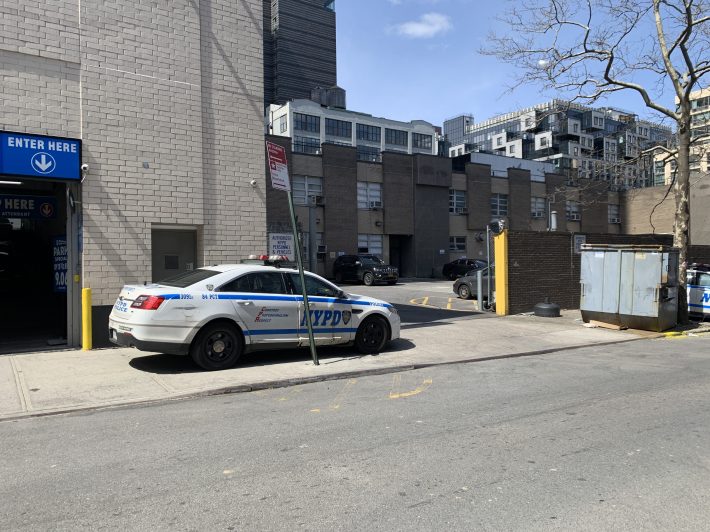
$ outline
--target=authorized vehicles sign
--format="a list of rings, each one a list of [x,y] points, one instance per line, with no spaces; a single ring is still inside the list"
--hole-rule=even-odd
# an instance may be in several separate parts
[[[286,256],[290,262],[295,262],[295,256],[294,238],[292,234],[288,233],[269,233],[269,251],[270,255]]]

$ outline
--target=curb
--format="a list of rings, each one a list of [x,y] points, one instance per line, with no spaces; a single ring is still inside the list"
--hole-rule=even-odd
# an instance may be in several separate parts
[[[357,377],[381,375],[434,367],[490,361],[541,355],[581,349],[591,347],[597,347],[613,345],[648,339],[643,337],[634,337],[591,344],[583,344],[551,348],[532,351],[440,362],[432,362],[417,364],[407,364],[382,368],[365,369],[353,371],[346,371],[332,374],[273,380],[244,385],[236,385],[184,393],[171,396],[152,399],[142,399],[105,404],[91,405],[73,408],[64,408],[53,410],[47,410],[0,416],[0,423],[25,419],[96,411],[136,406],[148,406],[168,403],[174,401],[185,400],[213,396],[243,393],[267,389],[276,389],[299,385],[336,380],[343,380]]]

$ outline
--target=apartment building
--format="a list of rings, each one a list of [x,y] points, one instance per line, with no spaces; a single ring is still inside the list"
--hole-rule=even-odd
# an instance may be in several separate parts
[[[476,123],[471,115],[463,115],[444,122],[444,135],[447,140],[449,157],[476,151],[488,152],[518,158],[549,162],[555,165],[556,171],[572,182],[577,179],[606,181],[613,190],[653,185],[652,157],[643,152],[655,145],[667,143],[673,135],[670,128],[639,119],[634,114],[608,107],[596,108],[556,99],[552,101]]]
[[[64,0],[56,2],[0,0],[1,133],[0,172],[0,294],[18,304],[4,305],[0,319],[0,345],[80,344],[80,295],[82,288],[92,288],[95,341],[107,338],[107,316],[123,284],[141,284],[208,263],[233,262],[262,248],[266,237],[264,197],[249,182],[264,183],[262,0],[196,2],[177,0],[168,3],[143,0]]]
[[[337,107],[328,106],[309,99],[297,99],[281,105],[273,104],[266,109],[266,133],[274,135],[292,138],[292,149],[294,153],[319,154],[324,144],[355,147],[358,161],[381,162],[383,152],[436,155],[438,133],[436,128],[428,122],[420,120],[405,122],[375,117],[368,114],[356,112]]]

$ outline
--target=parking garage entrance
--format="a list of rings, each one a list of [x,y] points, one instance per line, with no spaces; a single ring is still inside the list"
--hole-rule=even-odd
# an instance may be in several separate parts
[[[39,349],[67,344],[68,315],[67,296],[68,253],[67,238],[67,184],[60,182],[25,181],[0,181],[0,353],[14,352],[31,349]]]

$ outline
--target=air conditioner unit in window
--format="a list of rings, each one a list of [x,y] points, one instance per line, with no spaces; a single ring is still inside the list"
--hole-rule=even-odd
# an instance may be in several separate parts
[[[311,200],[312,203],[316,205],[324,205],[325,201],[324,196],[314,195],[316,196],[310,196]]]
[[[570,221],[577,221],[581,220],[581,217],[579,213],[570,213],[567,215],[567,219]]]
[[[459,215],[467,215],[468,213],[468,209],[464,207],[456,207],[455,209],[455,213]]]
[[[382,208],[382,201],[370,201],[369,204],[369,208],[374,210]]]
[[[322,244],[317,246],[317,253],[320,254],[325,254],[327,251],[327,246]]]
[[[543,218],[544,216],[544,212],[536,211],[538,212],[532,212],[531,215],[532,218]]]
[[[610,218],[609,221],[610,224],[619,224],[621,222],[620,218]]]

